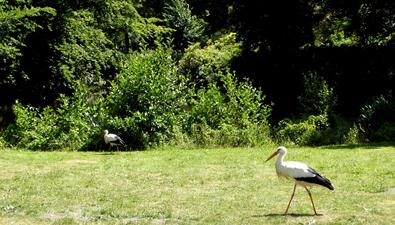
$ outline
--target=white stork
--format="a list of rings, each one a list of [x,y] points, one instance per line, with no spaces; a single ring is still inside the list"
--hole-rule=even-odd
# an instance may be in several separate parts
[[[328,179],[322,176],[316,171],[312,168],[305,164],[300,162],[289,161],[285,162],[283,160],[287,153],[287,149],[281,145],[272,155],[267,158],[266,162],[273,158],[275,156],[279,154],[279,156],[276,161],[275,168],[276,166],[276,172],[279,177],[291,178],[295,180],[295,183],[292,195],[284,214],[287,214],[289,208],[292,200],[294,196],[297,184],[304,187],[308,194],[310,198],[313,208],[315,215],[318,215],[316,211],[315,207],[310,190],[307,188],[314,185],[323,186],[331,190],[335,190],[331,183]]]
[[[113,145],[115,145],[117,148],[118,151],[118,146],[123,146],[121,147],[126,148],[126,144],[125,143],[120,137],[115,134],[110,134],[108,130],[104,130],[104,139],[105,143],[110,145],[109,148],[110,150]]]

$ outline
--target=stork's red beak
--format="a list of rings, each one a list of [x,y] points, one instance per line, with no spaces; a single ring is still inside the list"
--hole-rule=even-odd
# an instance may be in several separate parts
[[[278,153],[276,150],[274,153],[267,158],[266,163],[268,161],[277,155]]]

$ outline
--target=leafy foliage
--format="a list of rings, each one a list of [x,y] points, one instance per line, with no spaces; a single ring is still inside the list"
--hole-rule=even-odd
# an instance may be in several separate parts
[[[385,97],[382,95],[375,98],[370,102],[363,106],[361,110],[361,114],[359,120],[359,128],[365,140],[370,141],[389,141],[394,140],[395,136],[395,102],[392,97]]]
[[[300,103],[304,113],[307,115],[320,115],[329,114],[333,108],[335,104],[335,99],[333,91],[333,88],[330,88],[326,81],[320,76],[314,72],[309,72],[304,75],[304,91],[302,95],[298,97]]]
[[[287,142],[298,145],[315,145],[325,143],[321,140],[320,140],[322,132],[329,127],[328,118],[324,115],[319,115],[317,116],[311,115],[304,119],[294,121],[287,119],[280,121],[278,125],[276,136],[279,142]]]
[[[316,43],[335,46],[370,46],[374,47],[385,46],[389,46],[394,44],[394,26],[395,18],[392,13],[395,9],[393,2],[385,0],[381,1],[372,1],[364,0],[345,3],[345,2],[330,0],[321,2],[312,2],[316,15],[321,15],[323,19],[318,23],[319,25],[315,27],[317,36]]]
[[[57,13],[53,8],[47,7],[26,7],[22,8],[17,6],[13,6],[6,1],[0,1],[0,59],[0,67],[3,77],[0,81],[0,85],[9,84],[16,84],[19,79],[30,79],[27,75],[17,69],[20,65],[20,61],[23,55],[23,50],[26,46],[26,40],[28,35],[40,29],[42,29],[45,24],[41,24],[38,19],[39,18],[49,20]],[[25,4],[27,4],[27,0]]]
[[[144,143],[151,145],[166,139],[171,136],[173,126],[178,123],[178,117],[186,104],[185,95],[186,86],[181,76],[180,78],[176,71],[176,67],[168,51],[161,49],[153,51],[147,51],[130,56],[123,67],[122,71],[112,85],[111,90],[106,100],[109,116],[118,117],[121,119],[129,119],[136,122],[124,130],[135,134],[134,127],[137,126],[141,136],[148,139],[136,144],[137,146],[146,145]]]
[[[98,27],[106,33],[116,49],[126,53],[143,48],[147,46],[155,46],[157,41],[163,41],[169,34],[171,30],[164,26],[160,25],[163,21],[155,17],[145,18],[139,14],[139,10],[141,6],[133,0],[113,0],[96,3],[94,7],[97,8],[93,12],[98,23]]]
[[[1,0],[0,6],[0,127],[3,139],[8,143],[33,149],[99,149],[103,147],[101,130],[107,129],[119,134],[130,143],[130,147],[141,149],[165,143],[200,145],[251,146],[268,142],[269,118],[274,125],[279,122],[279,139],[301,144],[356,143],[362,137],[366,141],[394,140],[393,98],[394,18],[394,4],[391,0],[371,1],[366,0],[356,1],[294,1],[285,7],[282,2],[268,1],[262,2],[244,1],[149,0],[61,1]],[[387,96],[383,99],[368,100],[380,95]]]
[[[173,42],[177,49],[181,49],[182,50],[188,47],[188,45],[197,41],[201,39],[206,25],[204,20],[200,19],[194,15],[192,13],[187,2],[184,0],[173,0],[165,7],[164,16],[168,27],[172,28],[174,31],[173,35],[174,41]]]
[[[87,101],[87,95],[85,90],[77,90],[72,97],[62,96],[59,100],[60,104],[59,108],[46,107],[42,110],[29,106],[24,106],[19,103],[13,106],[17,118],[15,124],[9,126],[5,132],[5,139],[16,146],[35,150],[51,150],[63,148],[74,150],[79,149],[86,143],[90,136],[97,131],[97,125],[95,121],[99,118],[99,112],[94,105],[90,106]]]
[[[42,100],[40,91],[49,90],[48,86],[54,84],[52,75],[47,74],[48,68],[37,68],[45,73],[38,80],[36,74],[31,73],[33,69],[29,66],[39,64],[41,59],[33,57],[31,53],[35,54],[31,43],[33,38],[36,33],[46,33],[49,27],[57,13],[52,7],[37,7],[33,6],[31,1],[25,0],[13,1],[4,0],[0,2],[0,97],[0,129],[12,122],[14,117],[12,114],[12,105],[17,98],[30,99],[32,103],[38,99]],[[37,98],[31,98],[33,93]],[[40,50],[45,53],[46,48]]]
[[[103,31],[94,27],[95,21],[92,13],[86,10],[72,11],[70,16],[66,18],[64,30],[66,30],[65,34],[62,38],[62,44],[56,47],[61,54],[60,65],[60,70],[61,72],[68,82],[72,83],[77,80],[80,80],[84,85],[92,87],[103,87],[105,83],[104,77],[103,75],[106,70],[110,70],[111,66],[115,66],[114,57],[115,52],[111,48],[112,44]]]
[[[194,82],[198,85],[206,84],[208,82],[212,82],[218,79],[214,76],[220,72],[226,72],[229,66],[236,57],[238,57],[241,51],[241,43],[236,41],[236,34],[231,32],[222,36],[216,40],[209,40],[204,47],[199,42],[192,45],[186,49],[182,57],[179,61],[179,65],[181,72],[190,76],[193,82]]]
[[[198,145],[209,145],[213,142],[217,145],[236,146],[257,145],[265,142],[269,142],[269,131],[268,118],[271,111],[269,106],[263,104],[264,97],[261,91],[253,88],[249,82],[240,82],[229,72],[225,74],[216,75],[222,79],[218,82],[211,82],[207,88],[203,88],[197,89],[190,102],[190,110],[187,116],[187,122],[184,127]],[[211,142],[206,139],[211,139]]]
[[[107,129],[120,135],[132,149],[144,149],[148,147],[171,142],[181,144],[179,137],[186,137],[184,141],[199,146],[253,146],[269,142],[269,127],[267,118],[270,114],[270,107],[262,103],[264,98],[262,92],[252,87],[249,82],[239,82],[233,74],[229,73],[215,75],[221,80],[210,82],[207,87],[199,87],[189,86],[186,77],[178,74],[176,65],[171,56],[171,51],[164,49],[158,49],[154,51],[149,50],[131,55],[125,62],[120,73],[112,83],[109,94],[105,96],[93,95],[86,89],[77,89],[72,97],[62,96],[59,100],[60,104],[58,108],[47,107],[42,110],[32,107],[27,107],[17,104],[14,108],[17,119],[16,123],[8,128],[5,135],[6,139],[17,146],[32,149],[54,149],[65,148],[81,150],[86,149],[98,149],[104,146],[101,135],[102,130]]]
[[[314,27],[314,33],[315,37],[314,46],[334,46],[338,47],[345,46],[353,46],[358,45],[359,41],[358,37],[355,32],[353,33],[347,32],[347,29],[350,25],[351,19],[347,17],[339,18],[329,13]],[[321,10],[317,9],[319,14]]]

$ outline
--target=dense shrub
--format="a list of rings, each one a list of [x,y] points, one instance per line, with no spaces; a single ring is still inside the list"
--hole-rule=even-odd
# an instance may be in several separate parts
[[[105,129],[109,130],[111,133],[115,133],[122,137],[122,139],[127,143],[127,149],[145,149],[149,146],[156,143],[149,142],[153,139],[149,135],[149,133],[144,131],[139,125],[140,125],[136,119],[132,117],[126,117],[122,118],[118,117],[111,117],[106,114],[106,120],[102,122],[102,127],[101,132]],[[98,149],[97,146],[103,146],[104,144],[102,135],[104,134],[100,132],[93,137],[86,147],[88,149]]]
[[[240,82],[230,72],[216,74],[217,81],[211,81],[205,86],[197,87],[188,82],[188,78],[178,73],[169,51],[160,50],[158,51],[148,51],[132,56],[114,82],[110,92],[106,99],[108,115],[115,118],[106,123],[106,127],[112,127],[126,138],[126,141],[139,148],[155,145],[162,142],[183,145],[190,143],[199,146],[217,145],[238,146],[255,145],[269,141],[269,131],[267,118],[270,114],[270,108],[262,103],[264,97],[260,91],[256,89],[248,82]],[[140,138],[132,140],[136,136]]]
[[[357,126],[348,120],[335,114],[329,116],[325,115],[311,115],[304,119],[285,119],[279,122],[275,134],[278,142],[289,142],[290,144],[305,145],[319,145],[342,144],[356,144],[362,142],[362,138],[359,130]]]
[[[299,145],[313,145],[332,144],[340,141],[341,137],[345,135],[336,131],[337,126],[341,127],[342,132],[348,132],[342,130],[344,125],[342,120],[334,114],[333,109],[335,105],[336,101],[333,90],[322,76],[313,71],[309,71],[304,74],[304,90],[298,98],[301,110],[298,118],[289,119],[287,118],[279,122],[274,134],[279,142],[288,142]]]
[[[235,33],[227,33],[214,40],[210,40],[204,45],[197,43],[186,49],[185,53],[179,62],[179,69],[180,73],[185,74],[188,79],[189,94],[188,103],[188,109],[185,114],[182,128],[188,135],[190,141],[199,146],[248,146],[259,145],[270,141],[268,118],[271,112],[271,108],[267,105],[263,104],[264,96],[261,91],[253,87],[251,83],[247,81],[239,81],[234,74],[229,71],[229,66],[232,62],[241,52],[241,43],[237,42]]]
[[[165,6],[163,16],[165,20],[168,27],[173,29],[173,42],[176,48],[182,50],[186,48],[190,44],[202,39],[206,24],[204,20],[200,19],[194,15],[192,13],[187,2],[184,0],[172,0]]]
[[[350,118],[345,118],[338,115],[332,114],[329,118],[329,122],[330,126],[329,129],[324,130],[321,134],[322,140],[326,140],[320,144],[353,144],[362,143],[363,141],[357,126],[354,121],[350,120]]]
[[[311,72],[304,73],[304,92],[298,98],[300,105],[301,105],[303,114],[308,115],[320,115],[329,114],[335,105],[336,99],[333,92],[333,88],[329,87],[329,86],[323,77],[322,77],[315,72]]]
[[[113,51],[110,47],[112,44],[103,31],[93,26],[96,22],[92,13],[87,10],[73,11],[66,19],[64,28],[67,32],[62,37],[62,43],[56,47],[60,56],[59,69],[64,78],[69,82],[72,83],[76,80],[80,80],[81,83],[92,88],[99,89],[103,87],[106,82],[104,78],[105,71],[112,69],[116,66],[115,58],[116,51]]]
[[[98,117],[99,110],[94,105],[90,106],[87,100],[86,92],[82,90],[76,90],[73,97],[69,97],[63,96],[59,99],[60,105],[57,109],[51,107],[47,107],[41,110],[30,106],[24,106],[20,103],[14,104],[14,112],[16,115],[16,122],[7,128],[4,133],[4,137],[9,143],[21,147],[31,149],[49,150],[62,148],[75,149],[80,149],[87,141],[90,135],[95,132],[98,126],[95,121]]]
[[[277,129],[276,136],[278,142],[282,142],[295,144],[300,145],[316,145],[322,142],[321,138],[320,133],[329,127],[327,115],[317,115],[319,116],[310,115],[305,119],[295,120],[285,119],[279,122]]]
[[[184,129],[189,133],[196,144],[201,145],[208,145],[212,144],[216,145],[241,146],[256,145],[269,142],[269,125],[267,120],[270,114],[271,110],[269,106],[263,104],[264,97],[261,91],[256,89],[247,81],[243,82],[239,81],[229,72],[225,74],[216,75],[221,78],[220,82],[211,82],[207,88],[201,88],[195,91],[190,101],[190,110],[187,114]]]
[[[114,117],[119,119],[113,122],[107,122],[106,126],[112,126],[124,136],[134,134],[141,138],[140,140],[126,140],[137,146],[142,146],[147,147],[156,143],[167,140],[172,136],[172,130],[173,126],[179,123],[179,117],[186,104],[186,88],[184,80],[177,73],[177,69],[169,51],[161,49],[153,51],[149,50],[142,53],[133,54],[126,62],[121,72],[113,83],[109,94],[106,99],[106,106],[109,118]],[[126,121],[122,129],[116,128],[116,124],[121,125],[121,121]]]
[[[347,144],[357,144],[362,142],[361,136],[357,126],[354,124],[353,126],[348,129],[347,134],[346,132],[342,139],[342,143]]]
[[[224,147],[228,147],[249,146],[249,147],[262,145],[267,144],[272,142],[269,135],[269,129],[267,125],[257,124],[251,124],[251,126],[244,128],[240,128],[234,125],[228,124],[224,124],[220,125],[218,129],[214,129],[205,124],[193,124],[191,130],[189,139],[195,146],[206,147],[220,146]]]
[[[181,73],[188,75],[192,81],[198,86],[203,86],[208,84],[206,83],[214,82],[219,79],[216,75],[221,73],[225,73],[228,69],[234,58],[240,55],[241,49],[241,43],[237,42],[235,33],[228,33],[215,40],[209,40],[204,46],[200,43],[195,43],[187,48],[183,56],[179,61],[179,66]]]
[[[391,141],[395,140],[395,102],[392,97],[379,96],[375,98],[362,107],[360,117],[358,123],[360,131],[366,141]]]
[[[103,149],[104,145],[102,135],[102,130],[106,129],[121,136],[131,149],[142,149],[161,144],[169,144],[181,146],[253,146],[270,142],[268,119],[271,111],[269,106],[263,104],[264,97],[261,91],[252,87],[248,81],[241,82],[230,72],[214,71],[217,79],[209,81],[206,85],[196,86],[180,73],[171,56],[171,51],[161,48],[156,50],[146,50],[142,52],[131,54],[121,67],[121,71],[113,81],[107,94],[93,94],[83,85],[78,85],[72,97],[63,96],[59,99],[57,108],[47,107],[42,109],[16,104],[13,108],[17,118],[15,124],[7,128],[4,136],[6,140],[16,146],[31,149],[49,150],[66,148],[78,150],[86,150]]]
[[[7,143],[1,135],[0,137],[0,149],[5,148],[7,145]]]

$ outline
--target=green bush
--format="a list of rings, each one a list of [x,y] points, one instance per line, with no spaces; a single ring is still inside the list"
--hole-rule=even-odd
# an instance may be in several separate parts
[[[167,27],[174,29],[173,36],[173,41],[176,48],[182,50],[186,48],[190,44],[197,41],[202,39],[206,24],[203,20],[193,15],[189,7],[188,3],[184,0],[172,0],[165,6],[163,16],[165,19]]]
[[[366,141],[391,141],[395,140],[395,134],[394,130],[395,124],[395,102],[392,97],[385,97],[381,95],[381,96],[375,98],[362,107],[360,116],[358,122],[359,128],[361,133]]]
[[[328,84],[325,79],[313,71],[311,71],[304,74],[304,91],[298,98],[301,108],[301,118],[291,120],[287,119],[280,121],[275,135],[279,141],[285,141],[300,145],[322,145],[346,143],[355,143],[360,141],[360,135],[351,122],[341,117],[335,113],[334,108],[336,104],[336,98],[333,89]]]
[[[329,127],[328,119],[326,115],[319,115],[317,116],[311,115],[304,119],[293,121],[289,119],[285,119],[279,122],[276,134],[275,133],[278,142],[283,142],[287,143],[288,142],[292,144],[301,145],[316,145],[324,143],[322,139],[321,133]]]
[[[374,132],[373,139],[376,141],[394,141],[395,139],[395,122],[384,122],[375,133]]]
[[[19,102],[12,107],[16,116],[16,122],[8,127],[5,131],[4,134],[5,139],[12,145],[34,149],[44,148],[48,149],[56,145],[54,138],[53,141],[50,136],[52,136],[56,133],[54,113],[52,108],[47,108],[41,111],[36,108],[28,106],[24,107]]]
[[[343,136],[342,142],[345,144],[357,144],[362,142],[360,135],[360,133],[358,127],[354,124],[353,126],[349,128],[348,132]]]
[[[266,144],[271,143],[268,126],[260,125],[256,124],[249,127],[244,128],[240,128],[234,125],[226,124],[221,124],[218,129],[214,129],[205,124],[193,124],[191,130],[190,139],[195,146],[206,147],[214,147],[218,146],[227,147],[236,147],[240,146],[249,147],[258,146]]]
[[[31,149],[50,150],[66,148],[76,150],[96,150],[104,147],[102,130],[106,129],[122,137],[130,149],[142,149],[162,144],[200,146],[252,146],[264,144],[270,142],[268,118],[272,109],[267,105],[263,104],[264,97],[261,91],[252,87],[248,81],[240,81],[229,71],[224,72],[218,71],[214,76],[218,78],[202,86],[196,86],[180,73],[171,56],[171,51],[163,49],[148,50],[132,54],[124,63],[119,74],[112,82],[107,95],[92,94],[84,84],[79,83],[72,96],[61,96],[58,100],[58,108],[47,107],[42,109],[22,105],[18,103],[14,107],[16,118],[16,123],[7,128],[4,135],[6,141],[20,147]]]
[[[2,149],[8,146],[7,142],[6,141],[3,136],[0,136],[0,149]]]
[[[113,128],[120,131],[123,136],[134,134],[144,139],[140,140],[128,140],[132,145],[148,147],[169,139],[172,135],[173,131],[173,127],[179,123],[179,117],[186,104],[186,90],[185,82],[181,76],[177,74],[177,69],[171,57],[171,52],[163,49],[156,50],[147,50],[141,53],[133,54],[126,62],[121,72],[112,84],[110,92],[106,98],[106,104],[107,112],[109,117],[118,117],[118,120],[128,121],[127,128]],[[113,125],[117,124],[122,125],[116,121]]]
[[[264,96],[248,82],[239,82],[234,75],[228,72],[224,73],[219,72],[215,76],[219,79],[210,82],[205,86],[196,87],[189,82],[187,78],[177,72],[177,68],[170,56],[170,52],[163,49],[135,54],[131,57],[112,85],[111,90],[105,101],[108,117],[107,121],[114,121],[104,123],[104,127],[109,127],[118,132],[127,142],[139,148],[144,148],[162,143],[185,146],[186,142],[198,146],[205,145],[250,146],[269,141],[269,127],[267,119],[270,114],[270,107],[262,103]],[[211,140],[205,140],[205,136]]]
[[[332,114],[329,118],[330,127],[322,132],[320,136],[325,137],[326,141],[321,144],[357,144],[363,142],[362,139],[360,132],[355,122],[356,121],[351,121],[350,118],[345,118],[338,115]]]
[[[73,150],[77,150],[84,146],[92,132],[96,132],[97,125],[94,120],[98,117],[97,112],[99,112],[95,106],[89,106],[87,100],[86,92],[82,90],[77,90],[72,97],[61,96],[59,100],[60,104],[59,108],[55,109],[51,107],[47,107],[41,110],[30,106],[24,106],[20,103],[14,104],[14,112],[16,116],[16,122],[7,128],[4,133],[5,139],[11,144],[20,147],[36,150],[51,150],[65,148]]]
[[[304,91],[302,95],[298,97],[298,99],[303,110],[303,113],[307,115],[319,115],[330,114],[332,109],[335,105],[336,99],[333,92],[333,88],[330,88],[324,78],[320,76],[315,72],[309,72],[304,74]]]
[[[201,43],[196,43],[188,47],[179,62],[179,66],[181,73],[189,76],[191,81],[195,83],[195,85],[202,86],[207,85],[207,83],[218,81],[218,74],[227,72],[229,66],[234,58],[240,55],[241,51],[241,43],[236,41],[236,33],[232,33],[225,34],[216,40],[209,40],[204,47]]]
[[[65,24],[64,28],[66,32],[61,38],[62,40],[61,44],[56,46],[56,49],[60,55],[59,69],[65,80],[73,85],[76,80],[80,81],[80,85],[82,84],[94,89],[98,89],[103,88],[106,82],[104,78],[106,71],[114,70],[117,65],[116,58],[117,52],[111,49],[112,43],[101,29],[95,27],[96,22],[93,13],[86,10],[72,11],[65,19]]]
[[[262,104],[264,97],[261,91],[256,89],[247,81],[243,82],[238,81],[235,76],[229,73],[215,75],[221,78],[221,82],[211,82],[207,88],[201,88],[193,92],[189,102],[190,108],[186,116],[186,121],[184,124],[184,128],[191,137],[195,144],[204,146],[211,145],[240,146],[252,146],[269,142],[269,125],[267,120],[272,109],[267,105]]]
[[[109,117],[108,114],[106,119],[102,125],[102,131],[105,129],[109,130],[111,133],[115,133],[119,135],[123,139],[127,145],[127,149],[145,149],[155,143],[149,142],[153,140],[149,135],[149,133],[144,131],[136,119],[137,118],[129,117],[122,118],[118,117]],[[92,146],[87,146],[88,149],[93,147],[93,150],[97,146],[104,146],[103,136],[103,132],[100,132],[98,136],[92,138],[90,145]]]

